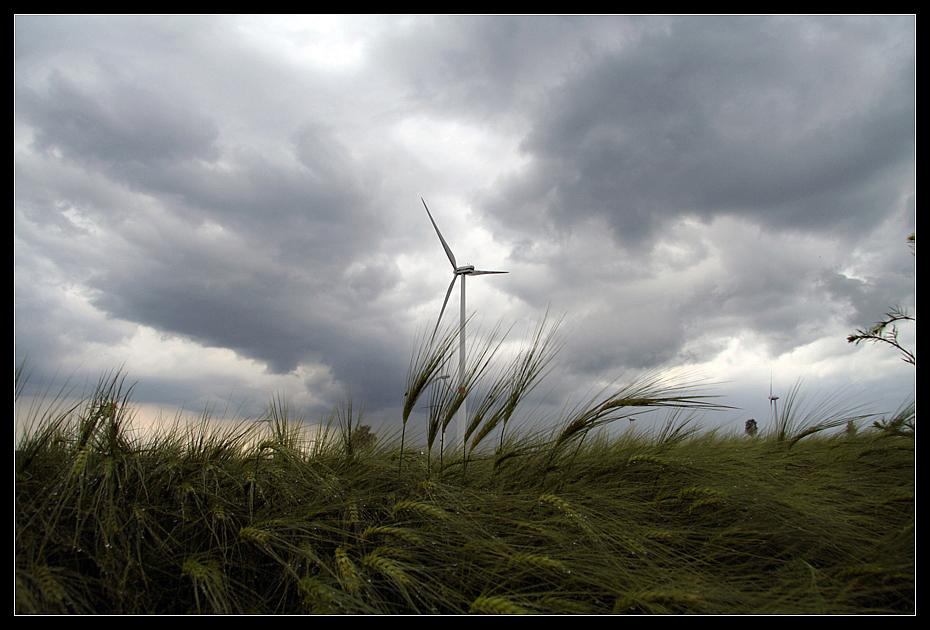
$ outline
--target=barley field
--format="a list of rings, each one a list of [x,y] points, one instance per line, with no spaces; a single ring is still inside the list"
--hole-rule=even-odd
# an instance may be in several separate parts
[[[441,453],[436,438],[456,400],[445,400],[424,432],[413,432],[408,409],[400,435],[373,436],[349,402],[333,412],[319,435],[309,440],[285,403],[275,400],[264,417],[224,425],[180,423],[144,437],[131,429],[131,389],[119,375],[106,377],[78,405],[47,405],[31,419],[17,445],[15,461],[15,613],[20,614],[707,614],[911,614],[915,613],[914,405],[874,420],[833,411],[821,423],[786,415],[777,428],[753,436],[700,430],[689,414],[714,402],[659,379],[635,383],[570,413],[547,433],[502,429],[546,363],[537,343],[505,378],[493,381],[488,406],[475,408],[463,449]],[[665,408],[669,418],[659,430],[610,432],[601,429],[645,408]],[[427,351],[412,361],[407,400],[425,392],[435,357]]]

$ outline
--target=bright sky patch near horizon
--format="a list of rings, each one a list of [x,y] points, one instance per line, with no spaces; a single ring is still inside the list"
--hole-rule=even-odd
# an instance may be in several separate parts
[[[364,406],[371,425],[396,428],[414,338],[434,325],[452,271],[419,200],[423,196],[460,262],[510,272],[468,281],[468,309],[486,329],[499,321],[518,341],[546,310],[564,317],[565,345],[541,391],[552,411],[586,398],[602,384],[662,366],[685,364],[715,383],[722,402],[742,408],[706,421],[738,430],[747,418],[769,419],[769,382],[783,395],[799,378],[813,396],[847,390],[889,412],[914,393],[915,371],[890,347],[849,345],[845,336],[899,305],[916,315],[915,257],[905,241],[916,228],[916,16],[18,16],[14,17],[14,360],[47,386],[67,375],[87,383],[119,367],[136,385],[134,397],[147,408],[198,410],[223,402],[258,415],[279,394],[314,420],[350,396]],[[900,340],[914,349],[917,331],[903,324]],[[457,291],[446,312],[457,314]]]

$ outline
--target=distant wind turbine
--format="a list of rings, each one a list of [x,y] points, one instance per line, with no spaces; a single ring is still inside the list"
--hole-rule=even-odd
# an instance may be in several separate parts
[[[774,425],[777,432],[778,429],[778,422],[777,405],[777,401],[779,397],[774,395],[773,392],[772,378],[770,376],[770,393],[769,397],[770,403],[773,413],[773,417]]]
[[[472,265],[458,266],[454,254],[441,233],[427,206],[425,200],[420,198],[450,262],[453,268],[453,278],[447,290],[437,323],[433,333],[434,338],[444,312],[457,279],[461,277],[460,317],[459,344],[459,393],[464,395],[465,355],[465,332],[466,308],[465,277],[471,275],[475,276],[482,275],[509,273],[505,271],[496,271],[478,270]],[[460,417],[459,426],[463,425],[462,419],[466,417],[466,408],[464,400],[460,410]]]

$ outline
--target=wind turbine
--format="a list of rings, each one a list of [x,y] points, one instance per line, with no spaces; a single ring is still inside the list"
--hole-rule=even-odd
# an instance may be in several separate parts
[[[442,235],[426,204],[425,200],[420,198],[450,262],[453,268],[453,278],[447,290],[445,297],[433,335],[434,338],[444,312],[457,279],[461,277],[460,318],[459,343],[459,393],[464,395],[465,355],[465,337],[466,303],[465,276],[474,276],[509,273],[505,271],[476,270],[474,265],[458,266],[454,254]],[[466,414],[466,406],[464,400],[459,412],[459,420],[457,428],[463,425]]]
[[[774,425],[777,432],[778,430],[777,401],[779,397],[774,395],[773,390],[772,379],[770,375],[770,393],[769,397],[770,405],[773,411],[773,417]]]

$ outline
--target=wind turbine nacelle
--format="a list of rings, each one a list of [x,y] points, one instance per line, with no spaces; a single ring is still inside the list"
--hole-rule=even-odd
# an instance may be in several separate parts
[[[509,272],[503,271],[478,270],[472,265],[467,265],[463,266],[457,266],[454,271],[454,276],[465,275],[479,275],[500,274],[504,274]]]

